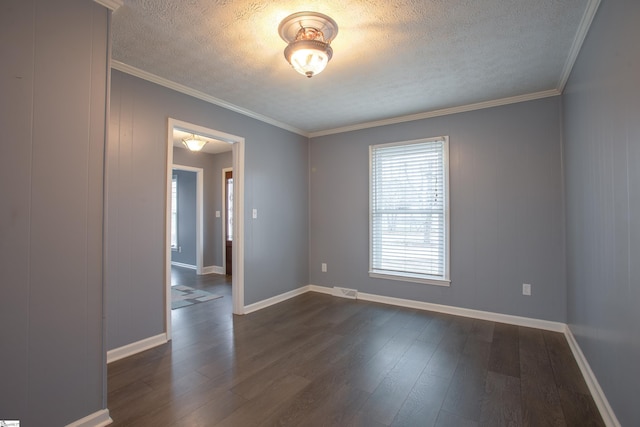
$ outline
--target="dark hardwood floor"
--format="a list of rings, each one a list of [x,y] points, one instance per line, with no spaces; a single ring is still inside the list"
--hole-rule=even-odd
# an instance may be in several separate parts
[[[181,270],[175,277],[182,284],[225,294],[223,298],[173,311],[173,340],[169,343],[108,365],[108,406],[115,426],[390,426],[604,426],[563,334],[491,322],[308,293],[245,316],[232,316],[230,278],[214,275],[197,277]]]
[[[172,286],[183,285],[198,289],[205,290],[217,294],[222,295],[226,298],[231,299],[231,276],[227,276],[218,274],[196,275],[195,270],[181,267],[172,266],[171,271],[171,282]],[[232,303],[230,300],[224,301],[224,297],[222,302],[228,303],[230,308]]]

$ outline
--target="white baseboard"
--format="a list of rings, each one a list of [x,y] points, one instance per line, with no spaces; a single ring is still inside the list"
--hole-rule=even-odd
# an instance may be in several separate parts
[[[564,332],[566,328],[565,323],[537,319],[491,312],[457,307],[397,298],[364,293],[358,292],[358,299],[375,302],[417,309],[437,312],[459,316],[515,325],[540,329],[558,332]]]
[[[603,391],[600,386],[598,381],[574,336],[568,324],[565,331],[566,338],[587,385],[596,404],[602,417],[604,422],[607,427],[621,427],[621,426]]]
[[[248,305],[244,307],[244,314],[248,314],[270,306],[284,301],[299,295],[309,292],[311,286],[307,285],[270,298]]]
[[[103,409],[87,416],[81,419],[67,425],[66,427],[103,427],[108,425],[113,422],[110,417],[108,409]]]
[[[168,342],[166,334],[163,333],[111,350],[107,351],[107,364],[149,349],[166,343]]]
[[[221,266],[206,266],[208,267],[203,267],[202,272],[202,274],[225,274],[225,269]]]
[[[197,266],[183,263],[172,261],[171,260],[171,265],[174,266],[186,268],[190,269],[197,270]]]
[[[567,326],[563,323],[543,320],[504,314],[484,311],[437,304],[418,301],[358,292],[357,299],[422,310],[432,311],[437,312],[472,318],[535,328],[558,332],[564,332]],[[310,291],[328,294],[332,294],[334,288],[314,285],[309,285]]]
[[[324,286],[312,285],[308,285],[309,289],[309,291],[331,295],[333,295],[333,288],[326,287]]]

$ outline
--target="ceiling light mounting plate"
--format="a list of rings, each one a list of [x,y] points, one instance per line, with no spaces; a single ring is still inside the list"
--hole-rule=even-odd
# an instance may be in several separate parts
[[[294,13],[283,19],[278,28],[279,33],[282,39],[288,43],[294,42],[301,28],[312,28],[323,33],[324,43],[330,43],[336,36],[338,32],[338,24],[330,17],[318,12],[311,12],[307,11]]]

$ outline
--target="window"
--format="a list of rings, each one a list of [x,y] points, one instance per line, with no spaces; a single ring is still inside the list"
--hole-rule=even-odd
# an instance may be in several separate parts
[[[177,201],[178,203],[178,180],[177,175],[172,175],[171,198],[171,248],[176,251],[178,247],[178,226],[177,222],[178,210]]]
[[[448,181],[448,136],[413,141],[375,145],[370,146],[370,277],[376,277],[448,286],[450,282],[449,271],[449,204]]]

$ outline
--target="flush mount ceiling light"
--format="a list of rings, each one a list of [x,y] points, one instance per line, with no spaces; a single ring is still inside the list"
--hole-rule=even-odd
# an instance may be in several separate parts
[[[186,146],[185,147],[191,151],[201,151],[204,146],[206,145],[207,141],[199,138],[197,135],[193,134],[192,136],[182,139],[182,143]]]
[[[310,78],[323,70],[332,57],[333,51],[330,44],[337,34],[338,30],[337,24],[332,18],[317,12],[299,12],[286,17],[280,24],[278,29],[280,35],[288,44],[284,51],[284,56],[297,72]]]

